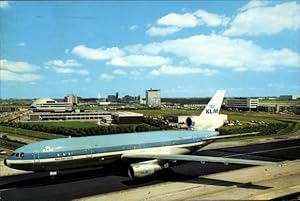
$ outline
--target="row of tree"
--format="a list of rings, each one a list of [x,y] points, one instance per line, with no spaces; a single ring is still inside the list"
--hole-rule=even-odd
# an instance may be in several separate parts
[[[260,134],[267,134],[265,135],[271,134],[275,134],[288,126],[288,124],[282,123],[269,123],[271,124],[257,125],[247,126],[243,127],[228,129],[228,127],[223,127],[218,129],[218,131],[222,134],[220,135],[233,134],[241,133],[256,132],[260,132]]]
[[[165,124],[162,120],[158,119],[145,118],[144,123],[136,125],[134,124],[119,125],[103,126],[98,126],[87,128],[69,128],[61,126],[52,126],[54,125],[48,126],[41,123],[34,124],[19,122],[0,122],[0,125],[5,126],[30,130],[43,132],[50,133],[59,134],[67,136],[81,136],[102,135],[120,133],[142,132],[146,131],[165,130],[172,128]]]

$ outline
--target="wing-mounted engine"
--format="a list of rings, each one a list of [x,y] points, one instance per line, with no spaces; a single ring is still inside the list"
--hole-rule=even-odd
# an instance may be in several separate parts
[[[131,164],[128,169],[128,174],[129,176],[132,180],[147,177],[153,175],[154,173],[159,171],[165,168],[169,168],[169,164],[167,163],[160,165],[162,164],[159,164],[158,160],[150,160],[152,161],[148,161],[137,163]]]

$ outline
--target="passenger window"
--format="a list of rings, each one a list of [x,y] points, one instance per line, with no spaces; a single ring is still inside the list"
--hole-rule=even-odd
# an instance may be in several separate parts
[[[22,152],[20,155],[21,159],[22,158],[24,157],[24,153]]]
[[[61,154],[57,154],[58,158],[60,155]]]

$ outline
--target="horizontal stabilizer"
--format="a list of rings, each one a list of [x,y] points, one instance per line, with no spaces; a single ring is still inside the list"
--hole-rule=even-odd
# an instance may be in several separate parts
[[[189,161],[199,162],[203,163],[208,162],[216,163],[233,164],[255,165],[265,166],[266,165],[279,165],[279,163],[266,161],[253,160],[241,159],[232,158],[220,157],[205,156],[187,155],[172,155],[162,154],[164,155],[158,154],[134,154],[130,155],[123,155],[122,158],[131,159],[149,159],[168,160]]]

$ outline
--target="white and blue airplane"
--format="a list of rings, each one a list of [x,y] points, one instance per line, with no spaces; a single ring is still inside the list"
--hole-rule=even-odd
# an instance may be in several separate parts
[[[257,134],[255,133],[249,133],[221,136],[217,132],[212,130],[223,124],[224,116],[219,114],[220,108],[223,101],[225,91],[218,90],[203,111],[200,116],[187,118],[187,124],[191,128],[187,130],[161,131],[121,134],[117,134],[100,136],[78,137],[48,140],[38,142],[26,145],[15,150],[11,155],[6,158],[4,162],[6,166],[16,169],[32,171],[46,171],[55,176],[59,170],[76,169],[94,166],[106,167],[105,165],[121,162],[128,165],[128,176],[132,179],[142,178],[152,175],[156,172],[169,167],[178,161],[197,161],[203,163],[208,162],[230,164],[265,165],[273,165],[278,164],[273,162],[220,157],[188,155],[217,139],[244,135]],[[198,130],[201,128],[207,128],[204,130]]]

